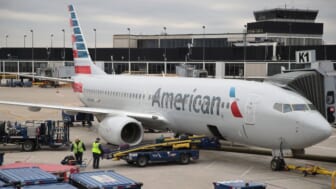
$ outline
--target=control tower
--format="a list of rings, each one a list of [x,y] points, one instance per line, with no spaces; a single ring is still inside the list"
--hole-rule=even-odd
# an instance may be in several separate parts
[[[273,9],[259,11],[255,11],[254,15],[256,22],[247,23],[247,35],[253,36],[261,41],[273,41],[287,46],[290,45],[322,45],[323,27],[323,23],[316,23],[315,21],[318,14],[318,10],[292,9],[277,8]]]

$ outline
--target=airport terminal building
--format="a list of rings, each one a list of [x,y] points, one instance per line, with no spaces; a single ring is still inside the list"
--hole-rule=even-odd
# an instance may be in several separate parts
[[[261,79],[281,72],[282,68],[301,68],[308,65],[295,63],[295,52],[299,50],[316,50],[316,60],[329,60],[336,61],[336,45],[324,45],[323,40],[323,23],[314,22],[319,12],[315,10],[284,9],[276,9],[254,11],[255,22],[246,23],[243,33],[191,34],[169,34],[165,32],[159,35],[143,35],[117,34],[113,36],[113,48],[93,48],[89,49],[92,59],[108,73],[130,73],[159,74],[163,73],[176,74],[176,66],[182,64],[193,65],[197,69],[206,69],[209,76],[225,78]],[[73,64],[72,50],[68,48],[0,48],[0,71],[11,72],[37,72],[51,68],[53,72],[63,70],[67,73]],[[53,75],[61,77],[68,74],[57,73]]]

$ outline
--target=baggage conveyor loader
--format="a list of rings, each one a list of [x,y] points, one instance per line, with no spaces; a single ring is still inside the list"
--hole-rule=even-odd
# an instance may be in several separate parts
[[[124,159],[127,163],[132,164],[136,164],[141,167],[145,167],[148,163],[163,162],[179,162],[182,164],[188,164],[191,159],[195,160],[199,158],[199,151],[196,145],[199,141],[195,140],[179,140],[177,141],[165,142],[153,144],[141,145],[132,147],[125,149],[121,149],[105,153],[103,157],[107,159],[117,160]]]

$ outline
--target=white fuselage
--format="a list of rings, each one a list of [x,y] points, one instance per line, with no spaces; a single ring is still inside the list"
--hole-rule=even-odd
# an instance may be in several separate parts
[[[104,75],[79,75],[73,78],[83,85],[83,90],[79,95],[82,102],[89,107],[108,108],[143,113],[149,113],[161,115],[167,119],[166,125],[154,125],[150,122],[142,122],[143,126],[158,129],[164,129],[169,128],[175,132],[184,133],[215,135],[208,127],[216,127],[222,137],[230,141],[274,149],[279,149],[281,144],[283,149],[301,149],[319,142],[329,137],[331,128],[318,111],[314,110],[283,112],[277,111],[274,107],[274,103],[291,104],[309,104],[308,100],[295,93],[267,83],[239,80],[206,79],[202,78],[151,77]]]

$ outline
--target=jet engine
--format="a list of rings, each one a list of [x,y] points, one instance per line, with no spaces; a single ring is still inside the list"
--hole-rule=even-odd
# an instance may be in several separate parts
[[[114,116],[112,117],[107,117],[102,120],[98,128],[98,132],[101,137],[109,143],[117,145],[123,144],[136,145],[140,143],[142,141],[144,132],[143,127],[140,122],[132,118],[124,116]]]

